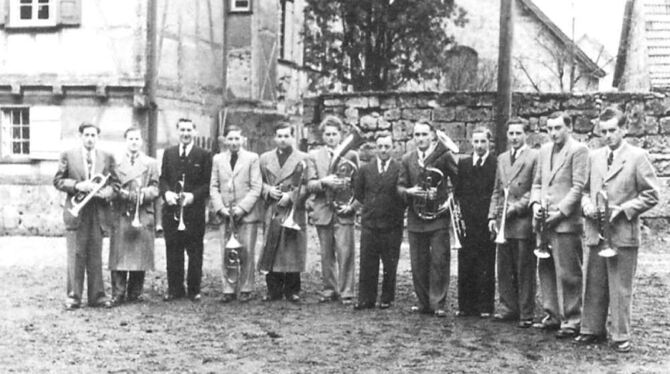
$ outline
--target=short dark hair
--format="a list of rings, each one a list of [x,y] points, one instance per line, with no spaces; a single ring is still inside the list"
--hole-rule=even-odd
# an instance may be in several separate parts
[[[319,130],[322,132],[325,131],[325,127],[332,127],[336,128],[339,132],[341,132],[343,128],[343,122],[337,117],[333,115],[327,115],[321,122],[319,126]]]
[[[420,118],[415,122],[414,126],[419,125],[428,125],[431,131],[435,131],[435,129],[432,122],[429,119],[425,118]]]
[[[560,118],[562,119],[565,126],[571,127],[572,125],[572,121],[570,117],[567,113],[560,111],[559,112],[555,112],[551,114],[548,118],[551,119],[556,119]]]
[[[613,118],[617,118],[617,124],[620,128],[625,126],[626,122],[626,117],[623,112],[618,109],[614,107],[608,107],[601,113],[599,117],[600,121],[608,121]]]
[[[477,126],[473,131],[473,135],[477,133],[483,133],[485,134],[488,141],[491,141],[492,137],[492,133],[491,133],[490,129],[484,126]]]
[[[391,138],[392,141],[392,133],[388,131],[381,131],[377,133],[374,135],[375,143],[378,139],[385,138]]]
[[[530,129],[529,122],[519,117],[511,117],[506,123],[506,127],[509,128],[509,126],[514,125],[522,125],[523,127],[523,131],[527,133]]]
[[[81,134],[83,134],[84,130],[88,128],[95,128],[98,134],[102,133],[100,127],[90,122],[86,122],[86,121],[80,124],[78,128],[78,132]]]
[[[139,127],[135,126],[131,126],[125,130],[123,134],[124,138],[127,138],[128,133],[133,132],[140,132],[141,135],[141,130]]]
[[[194,130],[196,127],[195,123],[190,119],[186,118],[180,118],[177,120],[176,127],[177,128],[179,128],[179,124],[183,122],[186,123],[190,123],[193,127]]]
[[[290,133],[293,137],[294,133],[294,128],[289,122],[285,121],[280,121],[280,122],[276,124],[274,128],[274,133],[276,134],[279,130],[288,129],[286,128],[290,129]]]
[[[224,133],[224,137],[228,135],[231,132],[238,132],[242,133],[242,129],[239,126],[235,125],[230,125],[226,127]]]

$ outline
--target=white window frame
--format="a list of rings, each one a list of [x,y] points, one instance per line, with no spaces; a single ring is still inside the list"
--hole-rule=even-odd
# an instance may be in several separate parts
[[[29,28],[50,27],[54,27],[58,25],[58,10],[59,0],[46,0],[47,4],[39,2],[43,0],[9,0],[9,19],[8,26],[12,28]],[[32,8],[32,17],[29,19],[21,19],[21,6],[26,4],[22,3],[22,1],[30,1],[30,5]],[[49,17],[46,19],[38,19],[39,6],[48,6],[49,12]]]
[[[2,106],[0,109],[0,154],[2,159],[11,160],[22,160],[29,159],[30,155],[30,138],[31,134],[30,117],[30,107],[26,106]],[[18,139],[14,135],[14,129],[15,125],[12,119],[16,113],[20,113],[26,110],[28,119],[27,123],[22,122],[18,125],[20,130]],[[14,148],[14,143],[23,143],[20,153],[15,153]],[[28,134],[24,139],[22,128],[28,127]]]
[[[229,0],[229,12],[232,13],[248,13],[252,11],[252,0],[233,0]],[[238,1],[241,2],[246,2],[246,6],[240,5],[237,4]]]

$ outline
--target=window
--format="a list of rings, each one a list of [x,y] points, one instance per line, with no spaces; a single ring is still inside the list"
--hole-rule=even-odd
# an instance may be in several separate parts
[[[251,12],[251,0],[230,0],[230,7],[229,11],[232,12]]]
[[[12,27],[52,27],[57,25],[57,14],[58,0],[10,0],[10,4],[9,13],[10,11],[9,24]]]
[[[8,108],[2,109],[2,157],[13,156],[26,156],[30,154],[30,122],[29,109],[23,107],[19,108]]]

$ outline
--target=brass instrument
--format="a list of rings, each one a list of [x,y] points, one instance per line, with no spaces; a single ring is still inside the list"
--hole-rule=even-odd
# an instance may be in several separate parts
[[[76,193],[71,199],[72,207],[68,210],[72,216],[77,217],[81,210],[106,184],[109,178],[110,174],[103,176],[102,174],[98,174],[94,176],[88,181],[95,183],[95,185],[93,189],[87,193],[81,192]]]
[[[548,217],[548,202],[545,200],[543,200],[540,209],[541,217],[538,221],[536,247],[534,251],[535,256],[541,259],[546,259],[551,257],[551,245],[549,241],[549,230],[546,222]]]
[[[598,221],[599,239],[603,244],[598,253],[599,256],[606,258],[617,256],[617,249],[612,244],[611,237],[612,225],[610,221],[611,211],[609,207],[608,195],[605,187],[596,193],[596,205]]]
[[[281,226],[284,228],[296,231],[301,231],[300,226],[295,222],[294,218],[297,201],[295,203],[291,202],[291,207],[288,213],[283,218]],[[302,181],[304,173],[306,167],[303,160],[297,164],[292,175],[297,178],[296,184],[298,184],[297,189],[296,196],[300,196],[303,185]]]
[[[439,169],[432,167],[424,167],[421,171],[417,186],[426,193],[419,197],[416,196],[412,198],[413,208],[418,217],[424,220],[433,220],[441,216],[449,210],[449,204],[447,195],[438,196],[438,189],[444,181],[444,174]]]
[[[142,225],[139,218],[140,206],[143,199],[143,195],[141,191],[141,185],[138,184],[137,188],[136,197],[135,213],[134,216],[131,226],[135,228],[139,228],[143,226]]]
[[[451,222],[454,233],[454,241],[451,249],[456,250],[462,249],[461,240],[466,237],[466,228],[461,209],[459,202],[455,198],[453,193],[453,189],[450,189],[448,195],[448,199],[447,199]]]
[[[184,215],[184,204],[185,196],[184,192],[185,186],[185,173],[182,173],[182,177],[177,183],[175,190],[175,193],[179,194],[178,200],[178,204],[179,208],[174,214],[174,219],[179,222],[178,225],[178,231],[185,231],[186,227],[185,228]]]
[[[233,209],[236,198],[236,193],[234,180],[231,179],[233,197],[229,205],[228,211],[229,212],[226,232],[230,233],[227,241],[224,247],[224,265],[226,268],[226,282],[231,285],[237,285],[241,269],[240,254],[238,253],[242,250],[243,246],[239,241],[237,237],[238,234],[237,227],[233,213]]]
[[[225,249],[234,250],[238,250],[243,247],[237,238],[237,227],[233,213],[233,207],[236,200],[235,184],[233,180],[231,180],[233,197],[229,205],[228,228],[226,231],[230,233],[229,238],[225,246]]]
[[[502,212],[501,223],[500,227],[498,228],[498,232],[495,239],[495,244],[506,244],[507,242],[505,236],[505,232],[506,218],[508,210],[508,206],[509,188],[505,187],[503,190],[504,195],[504,199]]]
[[[347,206],[351,205],[354,201],[353,184],[353,179],[358,170],[358,166],[353,162],[342,157],[334,173],[337,178],[337,183],[335,187],[326,190],[326,197],[331,206],[338,212]]]

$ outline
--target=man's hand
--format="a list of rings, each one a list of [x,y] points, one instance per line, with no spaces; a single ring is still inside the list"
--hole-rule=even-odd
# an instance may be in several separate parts
[[[231,213],[232,213],[234,219],[235,218],[239,218],[243,216],[245,212],[238,206],[233,206]]]
[[[584,217],[592,219],[597,220],[599,215],[598,211],[594,205],[592,204],[587,204],[582,207]]]
[[[488,222],[488,226],[489,232],[493,235],[497,235],[498,230],[496,220],[494,219],[490,219]]]
[[[281,190],[278,188],[274,186],[270,188],[268,192],[269,196],[274,200],[279,200],[281,199],[283,194]]]
[[[289,206],[291,202],[291,198],[290,193],[284,193],[279,200],[277,204],[277,205],[281,207],[285,207]]]
[[[184,192],[183,195],[184,198],[183,203],[184,206],[188,206],[192,204],[194,202],[194,198],[193,194],[188,192]]]
[[[331,188],[335,188],[339,183],[339,177],[338,179],[336,175],[330,174],[325,177],[320,179],[320,182],[323,186]]]
[[[536,203],[532,205],[533,213],[534,218],[537,220],[541,220],[542,218],[542,213],[543,215],[541,204],[537,203]]]
[[[222,218],[226,218],[230,216],[230,212],[227,207],[223,206],[220,210],[217,211],[217,215],[218,215]]]
[[[609,219],[610,223],[614,221],[617,217],[619,215],[623,212],[623,210],[621,206],[617,205],[612,205],[611,204],[610,209],[611,214]]]
[[[96,186],[96,184],[88,180],[79,182],[75,185],[75,189],[76,189],[81,192],[88,193],[93,190]]]
[[[422,188],[418,186],[413,186],[415,187],[408,188],[406,191],[407,195],[411,196],[412,197],[427,197],[428,193]]]
[[[166,203],[171,206],[177,205],[179,197],[178,194],[175,193],[171,191],[166,191],[165,194],[164,193]]]
[[[353,212],[354,211],[353,207],[349,204],[346,205],[341,207],[337,212],[338,215],[346,215]]]
[[[554,211],[549,211],[547,217],[546,223],[548,227],[553,227],[555,226],[563,219],[564,215],[558,210]]]

